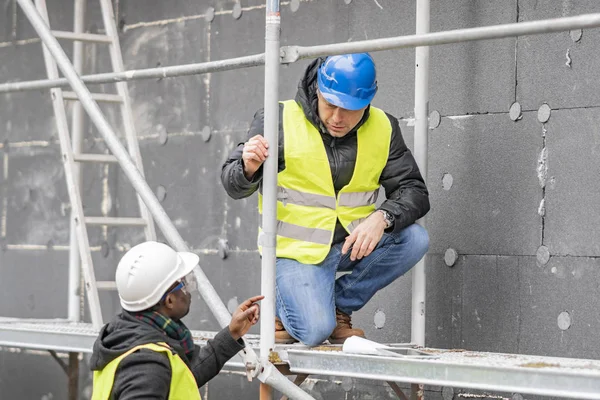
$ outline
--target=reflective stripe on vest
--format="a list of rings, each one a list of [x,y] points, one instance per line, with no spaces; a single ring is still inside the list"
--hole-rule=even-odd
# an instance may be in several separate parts
[[[378,196],[379,190],[372,191],[355,193],[339,193],[339,206],[350,207],[357,207],[374,205],[376,202]]]
[[[310,228],[281,221],[277,221],[276,230],[277,228],[277,235],[289,238],[301,240],[312,243],[328,245],[330,244],[331,235],[330,231],[316,228]],[[261,222],[261,229],[262,227],[262,220]]]
[[[336,209],[336,198],[334,197],[315,194],[307,193],[284,187],[278,186],[277,200],[282,202],[283,205],[292,204],[315,207],[323,207],[332,209]]]
[[[165,343],[151,343],[134,347],[109,363],[101,371],[94,371],[93,378],[93,387],[92,400],[106,400],[110,399],[114,383],[116,370],[123,359],[133,353],[141,349],[147,349],[158,352],[164,353],[169,359],[171,367],[171,380],[168,400],[201,400],[201,398],[196,381],[192,373],[186,364],[178,355],[173,353],[170,347]]]
[[[284,206],[285,204],[293,204],[316,207],[324,207],[332,209],[336,209],[336,198],[332,196],[327,196],[316,194],[306,193],[288,188],[278,186],[277,196],[277,200],[282,202]],[[370,192],[348,193],[340,193],[339,200],[339,206],[352,207],[368,206],[376,203],[379,191],[375,190]]]
[[[336,195],[331,174],[331,168],[321,135],[317,129],[306,119],[300,106],[294,100],[284,102],[283,125],[285,169],[278,173],[277,206],[277,257],[290,258],[306,264],[317,264],[324,260],[330,250],[337,219],[350,232],[363,220],[374,211],[379,189],[379,177],[388,160],[392,128],[389,119],[384,112],[374,107],[370,107],[370,116],[357,132],[357,151],[355,167],[351,181]],[[262,215],[262,194],[259,192],[259,211]]]

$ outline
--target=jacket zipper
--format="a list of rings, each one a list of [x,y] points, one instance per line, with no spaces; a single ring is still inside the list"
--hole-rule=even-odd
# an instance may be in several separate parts
[[[334,187],[335,189],[335,183],[337,179],[339,171],[338,164],[338,162],[336,154],[336,148],[335,144],[336,140],[333,136],[330,145],[333,159],[333,163],[334,171],[333,169],[332,179]]]

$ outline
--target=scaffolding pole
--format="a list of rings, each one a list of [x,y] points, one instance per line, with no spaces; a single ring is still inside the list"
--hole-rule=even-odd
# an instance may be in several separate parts
[[[69,355],[68,372],[67,370],[68,380],[68,400],[75,400],[79,399],[79,362],[79,353],[75,352],[70,352]]]
[[[278,142],[279,108],[278,98],[279,84],[280,40],[280,23],[279,0],[266,0],[265,48],[264,114],[264,136],[269,146],[269,155],[264,164],[263,171],[263,198],[262,231],[259,238],[259,245],[262,246],[261,293],[265,298],[262,303],[262,315],[260,329],[260,361],[265,365],[274,346],[275,318],[275,284],[277,217],[277,204]],[[271,400],[273,396],[272,388],[265,383],[261,383],[260,400]]]
[[[415,101],[414,112],[415,116],[414,139],[414,155],[424,180],[427,176],[428,146],[428,119],[429,97],[429,47],[416,47],[415,52]],[[420,346],[425,346],[425,265],[423,257],[412,270],[412,310],[411,333],[411,342]],[[417,34],[423,34],[429,32],[430,20],[430,0],[417,0],[416,27]],[[424,218],[418,222],[424,226]]]
[[[68,285],[68,319],[75,322],[81,321],[81,297],[83,294],[80,287],[81,281],[81,259],[77,239],[75,214],[72,210],[70,220],[69,266]],[[85,117],[82,106],[79,102],[75,102],[73,106],[71,124],[72,140],[72,149],[74,154],[80,154],[82,149],[83,134]],[[74,9],[74,33],[83,33],[84,28],[86,5],[86,0],[75,0]],[[73,44],[73,65],[76,72],[81,76],[83,69],[83,42],[76,40]],[[81,165],[74,162],[73,171],[74,178],[79,188],[81,188]]]
[[[259,66],[264,65],[264,54],[254,55],[201,63],[188,64],[165,67],[95,74],[83,76],[79,78],[86,84],[98,84],[161,78],[165,78],[196,75],[214,72],[219,72],[244,68]],[[60,78],[51,80],[46,79],[40,80],[7,83],[0,85],[0,93],[25,91],[54,88],[59,87],[71,87],[67,78]]]
[[[69,272],[68,279],[68,320],[78,323],[81,319],[81,301],[83,294],[83,287],[81,287],[81,260],[77,238],[77,223],[75,214],[72,210],[70,218]],[[71,142],[73,153],[80,154],[82,149],[85,116],[83,108],[79,102],[75,102],[73,106],[71,124],[72,137]],[[68,400],[75,400],[79,399],[79,353],[70,351],[68,369]],[[74,0],[74,33],[83,33],[84,29],[87,0]],[[77,74],[81,75],[83,71],[83,41],[73,41],[73,65]],[[78,162],[73,164],[73,175],[77,186],[81,189],[81,166]]]
[[[595,28],[600,26],[600,13],[595,13],[563,18],[524,22],[438,32],[421,35],[411,35],[344,43],[339,43],[307,47],[297,46],[283,46],[280,51],[281,63],[286,64],[292,63],[303,59],[329,55],[363,52],[372,52],[396,49],[439,45],[471,41],[492,39],[566,31],[577,29]],[[115,73],[106,73],[82,76],[81,80],[87,84],[113,83],[123,81],[177,77],[232,70],[263,65],[265,58],[264,54],[254,55],[209,62],[127,71]],[[0,84],[0,93],[45,89],[71,86],[66,78],[51,80],[37,80]]]
[[[427,178],[428,146],[429,85],[429,47],[423,46],[415,48],[415,102],[414,111],[415,117],[414,140],[414,155],[424,180]],[[411,329],[411,342],[420,346],[425,346],[426,282],[425,255],[412,270],[412,306]],[[430,27],[430,0],[416,0],[416,35],[425,35],[429,33]],[[418,383],[411,383],[411,400],[421,400],[423,396],[423,385]],[[426,225],[423,217],[419,222],[422,226]]]
[[[371,52],[414,47],[439,45],[481,40],[497,39],[509,37],[566,31],[577,29],[594,28],[600,26],[600,13],[527,22],[523,22],[454,30],[430,33],[360,41],[313,46],[291,46],[283,48],[283,63],[291,63],[303,59],[329,55],[365,52]]]

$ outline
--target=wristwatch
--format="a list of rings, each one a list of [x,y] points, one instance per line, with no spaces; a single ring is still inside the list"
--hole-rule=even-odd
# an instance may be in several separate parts
[[[394,223],[395,219],[395,218],[393,215],[386,211],[381,209],[377,211],[379,211],[383,214],[386,224],[386,229],[390,228]]]

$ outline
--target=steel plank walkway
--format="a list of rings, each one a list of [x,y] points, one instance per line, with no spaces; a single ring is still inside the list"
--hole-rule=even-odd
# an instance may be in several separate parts
[[[376,356],[347,354],[342,352],[340,346],[323,346],[311,349],[298,345],[276,346],[275,362],[289,365],[291,373],[343,376],[377,380],[416,383],[526,394],[533,394],[582,399],[600,399],[600,360],[577,359],[436,349],[420,349],[418,353],[408,344],[392,345],[397,356]],[[22,319],[0,317],[0,346],[28,348],[32,349],[90,353],[97,333],[90,324],[69,322],[64,320]],[[200,346],[214,336],[215,332],[192,331],[195,341]],[[257,335],[248,335],[247,339],[252,347],[259,348],[259,339]],[[235,357],[227,366],[234,368],[244,368]]]

